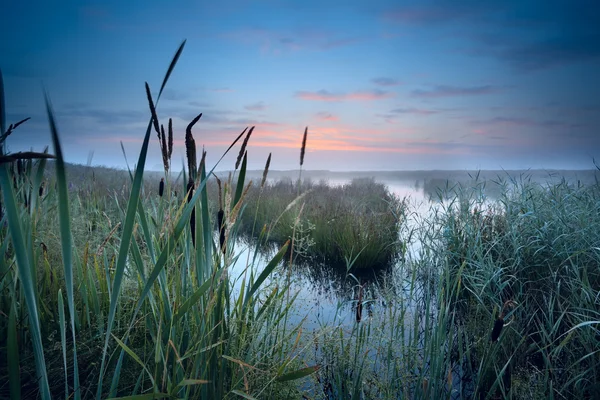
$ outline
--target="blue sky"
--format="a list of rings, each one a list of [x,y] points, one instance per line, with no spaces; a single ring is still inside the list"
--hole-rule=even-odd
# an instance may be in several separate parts
[[[298,168],[300,144],[305,125],[309,132],[305,168],[339,170],[577,168],[593,168],[592,158],[600,159],[600,3],[593,1],[472,1],[305,1],[169,1],[63,1],[60,6],[46,2],[5,2],[0,18],[0,65],[4,78],[8,122],[32,117],[8,139],[9,150],[41,149],[51,141],[44,111],[42,85],[48,88],[69,162],[85,163],[91,150],[94,164],[124,167],[119,141],[124,143],[130,162],[136,159],[149,117],[143,82],[147,81],[156,94],[171,58],[183,38],[188,42],[160,103],[157,114],[164,125],[173,117],[175,132],[174,166],[179,166],[184,153],[183,142],[186,124],[201,111],[204,115],[193,131],[197,145],[205,148],[212,163],[246,126],[257,126],[248,147],[250,168],[262,168],[269,152],[273,152],[273,169]],[[161,169],[158,142],[153,134],[148,168]],[[219,169],[232,168],[236,154],[232,154]]]

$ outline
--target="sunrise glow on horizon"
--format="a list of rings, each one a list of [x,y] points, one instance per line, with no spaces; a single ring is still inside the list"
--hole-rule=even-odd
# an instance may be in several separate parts
[[[137,157],[150,116],[143,84],[148,81],[155,97],[170,61],[183,39],[187,44],[158,105],[158,115],[164,126],[172,117],[175,130],[173,165],[178,169],[184,156],[185,127],[199,112],[204,114],[193,130],[197,146],[207,150],[209,163],[216,161],[235,137],[247,126],[256,126],[248,147],[249,169],[262,169],[269,152],[273,152],[272,169],[297,169],[303,130],[308,125],[308,146],[304,168],[336,170],[522,169],[591,169],[600,157],[600,4],[585,0],[552,2],[526,1],[428,1],[317,2],[313,1],[154,2],[66,2],[59,6],[42,2],[5,4],[0,19],[0,68],[3,72],[8,124],[31,116],[7,141],[9,151],[41,150],[51,142],[43,100],[43,86],[51,97],[68,162],[85,163],[93,150],[93,164],[120,167],[126,166],[119,143],[124,144],[130,164]],[[159,146],[153,133],[146,167],[161,170]],[[232,167],[236,153],[223,160],[223,170]]]

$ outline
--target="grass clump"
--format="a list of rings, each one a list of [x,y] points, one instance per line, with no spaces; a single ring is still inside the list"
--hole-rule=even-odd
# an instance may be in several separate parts
[[[245,213],[239,232],[249,235],[261,231],[255,228],[266,226],[268,240],[281,244],[295,236],[295,249],[302,259],[316,259],[332,266],[345,267],[350,264],[356,269],[385,267],[397,260],[402,247],[399,236],[403,204],[401,200],[391,193],[386,186],[371,179],[356,179],[347,184],[333,187],[325,182],[314,183],[310,181],[302,182],[301,187],[290,180],[282,180],[271,183],[267,182],[264,187],[253,186],[249,192],[247,202],[249,210],[256,211]],[[289,206],[298,200],[300,188],[300,201],[304,204],[302,214],[298,220],[297,208]]]

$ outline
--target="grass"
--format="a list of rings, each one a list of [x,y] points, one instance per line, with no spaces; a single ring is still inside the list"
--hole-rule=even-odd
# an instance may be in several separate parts
[[[403,202],[389,191],[386,186],[371,179],[356,179],[347,184],[339,186],[332,186],[323,181],[318,183],[305,181],[300,184],[289,180],[281,180],[261,186],[253,185],[247,196],[248,211],[241,220],[240,233],[257,238],[262,228],[266,226],[266,240],[280,244],[294,237],[296,254],[302,259],[319,261],[331,266],[344,269],[352,260],[354,269],[366,269],[387,267],[398,259],[403,247],[399,235],[400,226],[403,222]],[[289,207],[296,202],[303,205],[301,218],[297,221],[299,207]]]
[[[227,151],[242,143],[232,177],[220,183],[220,201],[211,175],[218,165],[207,167],[203,154],[197,164],[192,128],[200,117],[191,122],[185,136],[191,158],[178,178],[171,175],[172,127],[159,124],[160,101],[149,96],[150,119],[135,169],[124,174],[66,165],[60,147],[59,125],[46,98],[55,159],[46,163],[47,153],[8,153],[5,140],[18,124],[6,128],[3,93],[0,89],[1,164],[0,269],[0,398],[233,398],[388,399],[471,398],[597,398],[600,391],[600,330],[600,183],[574,184],[565,181],[542,185],[521,178],[494,182],[494,202],[484,197],[484,181],[446,187],[428,213],[417,215],[384,186],[371,180],[354,181],[341,187],[286,181],[251,185],[246,179],[247,147],[252,128],[241,133]],[[317,260],[339,267],[327,279],[345,279],[339,290],[344,293],[335,316],[312,331],[292,321],[296,296],[290,276],[293,260]],[[158,175],[143,172],[152,130],[158,134],[165,172]],[[364,268],[392,263],[394,274],[375,275],[380,282],[358,280]],[[497,343],[489,337],[506,301],[511,301]],[[236,244],[246,235],[256,237],[246,261]],[[266,240],[277,247],[262,264],[257,256]],[[179,47],[161,86],[163,90],[184,46]],[[363,316],[346,320],[348,306]],[[216,224],[222,210],[223,243]],[[413,243],[419,243],[418,255],[405,251]],[[300,154],[311,141],[306,129]],[[158,196],[160,178],[165,192]],[[190,179],[193,191],[185,197]]]

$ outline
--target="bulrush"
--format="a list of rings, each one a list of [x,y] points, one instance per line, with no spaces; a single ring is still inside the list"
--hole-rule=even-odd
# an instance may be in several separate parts
[[[505,324],[504,318],[506,314],[507,307],[511,307],[516,304],[510,300],[505,302],[501,310],[500,314],[496,320],[491,334],[491,341],[496,343],[498,339]]]
[[[271,160],[271,154],[270,152],[267,160],[263,173],[261,184],[261,190],[264,186],[266,181]]]
[[[243,142],[238,155],[235,166],[235,170],[237,170],[243,157],[245,154],[245,150],[250,137],[255,127],[253,125],[248,132]]]
[[[164,178],[161,178],[159,185],[159,196],[162,197],[164,192]]]
[[[196,159],[196,148],[195,141],[193,137],[191,129],[198,121],[202,117],[202,113],[201,113],[189,123],[186,129],[185,145],[186,147],[186,155],[188,163],[189,180],[187,184],[187,202],[190,202],[193,195],[194,183],[197,174]],[[190,218],[190,226],[193,245],[195,248],[195,207],[193,207]]]
[[[42,197],[44,192],[44,182],[41,182],[39,189],[39,197]]]
[[[302,167],[303,165],[305,153],[307,137],[307,128],[306,126],[303,137],[301,150],[300,157],[300,166]]]
[[[217,220],[219,232],[219,238],[220,248],[224,255],[226,252],[226,246],[225,244],[226,240],[225,231],[226,233],[224,218],[222,191],[221,182],[219,178],[214,174],[213,175],[216,180],[218,188],[218,199],[219,209],[217,213]]]

